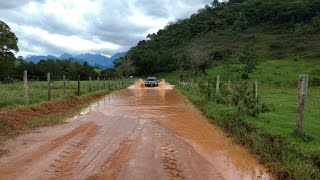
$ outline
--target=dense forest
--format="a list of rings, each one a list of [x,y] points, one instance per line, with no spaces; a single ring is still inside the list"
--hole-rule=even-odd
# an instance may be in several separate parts
[[[124,75],[129,74],[134,72],[139,75],[144,75],[175,71],[182,73],[186,70],[193,70],[194,73],[206,73],[206,69],[218,63],[234,61],[246,64],[245,74],[250,72],[254,66],[256,61],[261,61],[267,59],[299,58],[316,59],[320,59],[320,16],[320,0],[292,0],[288,1],[270,0],[230,0],[227,2],[222,2],[215,0],[209,5],[207,5],[189,18],[185,19],[180,19],[174,22],[169,23],[165,28],[160,30],[156,33],[148,35],[146,40],[140,41],[136,46],[131,48],[126,57],[118,60],[115,64],[118,69],[122,69]]]

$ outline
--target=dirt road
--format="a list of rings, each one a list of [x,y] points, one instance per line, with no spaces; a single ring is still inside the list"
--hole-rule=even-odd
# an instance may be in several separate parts
[[[219,128],[212,126],[190,102],[170,85],[164,83],[158,88],[142,88],[138,83],[128,89],[116,92],[106,97],[88,108],[76,117],[70,119],[67,123],[53,127],[43,128],[36,132],[20,136],[6,142],[5,147],[11,151],[10,155],[0,159],[0,179],[128,179],[132,180],[149,179],[198,179],[202,180],[209,179],[270,179],[266,169],[257,163],[247,150],[233,143]]]

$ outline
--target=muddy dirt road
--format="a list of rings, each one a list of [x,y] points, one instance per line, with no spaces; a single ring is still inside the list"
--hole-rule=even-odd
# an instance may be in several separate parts
[[[189,101],[171,86],[163,83],[159,88],[144,88],[137,85],[111,94],[88,108],[76,117],[70,119],[67,123],[53,127],[43,128],[36,132],[20,136],[5,143],[5,148],[11,151],[9,155],[0,159],[0,179],[135,179],[198,179],[202,180],[209,179],[271,179],[266,170],[245,149],[235,144],[220,130],[209,123]]]

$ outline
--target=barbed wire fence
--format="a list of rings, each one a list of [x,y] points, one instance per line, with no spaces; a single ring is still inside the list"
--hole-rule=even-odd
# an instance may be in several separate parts
[[[246,80],[247,88],[252,91],[252,95],[271,105],[274,104],[278,107],[282,107],[288,109],[288,113],[295,125],[293,130],[302,132],[302,124],[304,119],[316,118],[313,116],[320,117],[320,80],[309,80],[309,75],[301,75],[297,80],[279,81],[265,80],[261,82],[252,80],[247,82]],[[218,76],[214,79],[194,78],[177,79],[176,82],[177,86],[184,89],[192,94],[206,98],[210,101],[213,94],[221,93],[221,91],[224,91],[231,96],[234,87],[241,82],[239,81],[231,81],[222,77]],[[232,100],[229,96],[229,103],[230,105]],[[275,101],[275,97],[277,97]]]
[[[91,76],[82,76],[78,75],[70,76],[52,76],[49,72],[45,75],[41,76],[37,76],[29,75],[26,71],[20,76],[11,76],[10,78],[6,77],[0,77],[2,79],[11,79],[8,81],[0,82],[0,108],[7,107],[25,106],[55,99],[61,99],[74,96],[79,96],[101,91],[110,91],[119,89],[124,88],[132,84],[134,80],[127,78],[112,78],[105,76],[99,76],[93,79]]]

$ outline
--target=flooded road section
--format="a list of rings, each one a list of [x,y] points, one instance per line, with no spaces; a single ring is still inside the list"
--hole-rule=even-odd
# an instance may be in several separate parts
[[[127,89],[116,92],[107,96],[64,124],[41,129],[37,132],[17,137],[6,142],[5,147],[11,151],[9,156],[0,159],[0,179],[128,179],[132,180],[157,179],[197,179],[201,180],[212,179],[271,179],[266,170],[251,156],[247,150],[235,144],[218,128],[210,124],[190,102],[169,84],[162,83],[159,88],[145,88],[139,82]]]

